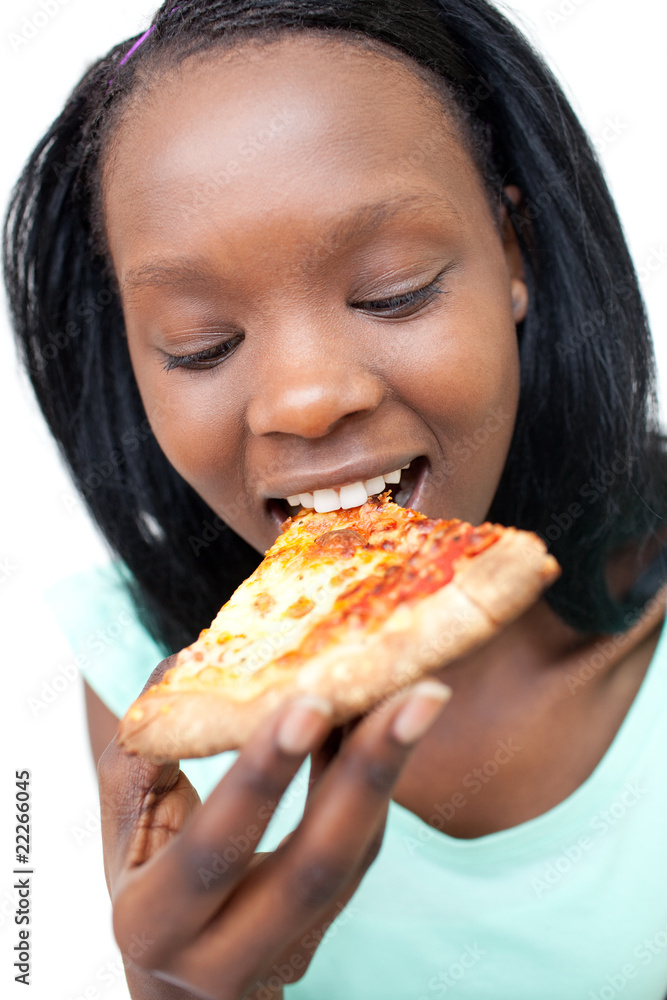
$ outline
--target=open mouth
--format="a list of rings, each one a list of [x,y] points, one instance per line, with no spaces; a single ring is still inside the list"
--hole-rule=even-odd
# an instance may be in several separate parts
[[[418,495],[428,465],[428,461],[425,456],[420,456],[412,461],[402,473],[400,484],[386,484],[390,491],[393,502],[403,507],[412,507],[418,500]]]
[[[405,507],[415,508],[419,503],[429,462],[425,456],[419,456],[410,462],[407,468],[401,470],[401,477],[399,483],[384,482],[381,477],[376,477],[381,481],[371,480],[366,482],[373,484],[372,489],[366,490],[368,495],[376,495],[389,490],[393,501],[399,505]],[[305,504],[299,502],[291,503],[286,499],[271,498],[267,502],[267,508],[270,515],[280,524],[288,517],[293,516],[300,511]],[[364,501],[360,499],[358,503],[348,504],[342,509],[349,509],[353,506],[361,506]],[[312,500],[310,498],[307,506],[312,507]],[[340,502],[337,507],[332,509],[341,509]],[[295,496],[289,500],[299,500]],[[309,499],[312,495],[305,495]],[[336,500],[332,497],[332,504]]]

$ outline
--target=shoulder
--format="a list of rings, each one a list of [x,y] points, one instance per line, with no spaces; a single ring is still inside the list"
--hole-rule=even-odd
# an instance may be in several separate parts
[[[75,667],[92,690],[113,714],[120,717],[139,694],[149,676],[165,654],[140,621],[127,584],[130,577],[121,562],[105,565],[68,576],[49,589],[44,596],[72,649]]]

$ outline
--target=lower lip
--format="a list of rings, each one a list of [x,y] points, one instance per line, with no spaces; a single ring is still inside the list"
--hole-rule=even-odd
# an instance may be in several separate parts
[[[418,510],[423,499],[426,489],[426,483],[430,466],[426,457],[421,457],[415,461],[419,461],[421,466],[418,471],[417,478],[412,490],[405,504],[401,505],[407,508]],[[280,505],[278,501],[274,499],[268,499],[267,506],[269,516],[279,532],[288,516]]]

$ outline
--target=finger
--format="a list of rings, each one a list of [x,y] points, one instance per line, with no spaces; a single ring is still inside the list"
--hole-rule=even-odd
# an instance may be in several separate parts
[[[280,980],[281,988],[293,983],[305,975],[318,947],[324,940],[332,925],[340,916],[350,902],[372,862],[379,851],[382,842],[387,813],[386,808],[371,846],[364,859],[360,868],[354,875],[343,893],[327,908],[317,916],[317,920],[311,924],[305,933],[301,932],[284,947],[282,951],[265,960],[264,966],[255,969],[250,980],[242,984],[239,992],[252,991],[252,997],[266,996],[266,986],[276,987],[276,981]],[[277,859],[273,863],[278,864]]]
[[[331,727],[332,707],[322,699],[306,695],[281,708],[258,730],[204,804],[191,816],[178,837],[171,839],[162,851],[152,857],[139,869],[123,871],[114,907],[114,926],[119,944],[140,926],[154,943],[154,947],[145,951],[145,961],[159,967],[163,956],[171,954],[193,939],[224,903],[247,870],[257,846],[281,798],[312,746],[321,744]],[[165,885],[169,886],[169,906],[165,908]]]
[[[381,706],[360,722],[320,781],[302,821],[287,844],[251,872],[220,914],[193,943],[175,958],[171,969],[204,991],[213,987],[219,967],[249,975],[275,960],[287,941],[304,932],[339,900],[348,898],[384,821],[392,789],[416,742],[436,719],[451,691],[436,681],[424,681]],[[242,957],[238,952],[239,940],[246,944]],[[241,986],[243,978],[233,981]]]
[[[325,854],[336,861],[338,873],[354,869],[362,861],[378,828],[380,818],[385,815],[392,790],[415,745],[437,718],[451,695],[450,688],[428,679],[379,706],[361,721],[343,743],[339,753],[322,777],[310,800],[303,819],[290,846],[298,869],[309,856],[316,869]],[[334,868],[328,881],[335,881],[336,873]]]
[[[155,764],[137,755],[130,754],[119,746],[116,735],[101,755],[97,767],[101,814],[101,823],[106,877],[110,892],[117,876],[126,864],[133,844],[136,846],[136,830],[145,825],[145,818],[159,797],[168,793],[179,781],[179,761],[166,761],[162,764]],[[171,656],[162,661],[151,674],[143,690],[159,681],[175,659]]]
[[[310,765],[307,797],[309,797],[316,784],[339,750],[343,737],[344,728],[339,726],[331,730],[321,745],[312,749],[310,756]]]
[[[309,799],[324,772],[338,753],[343,742],[356,727],[364,716],[358,715],[343,725],[333,729],[320,747],[314,748],[311,752],[307,799]]]

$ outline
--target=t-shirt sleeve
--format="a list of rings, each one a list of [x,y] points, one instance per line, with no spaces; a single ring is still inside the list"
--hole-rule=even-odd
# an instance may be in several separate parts
[[[44,599],[51,608],[74,653],[76,665],[84,679],[103,702],[116,716],[121,717],[139,694],[151,673],[166,654],[141,624],[119,570],[114,564],[73,575],[59,582],[44,593]]]
[[[117,563],[76,574],[62,580],[44,593],[44,600],[51,609],[74,654],[74,661],[82,676],[104,704],[118,717],[122,717],[140,693],[153,670],[166,654],[141,623],[123,579],[124,567]],[[307,759],[288,788],[256,849],[262,851],[273,850],[284,836],[296,827],[303,813],[308,782],[309,764]],[[181,768],[195,787],[201,799],[205,800],[237,758],[238,751],[228,751],[210,757],[182,760]]]

